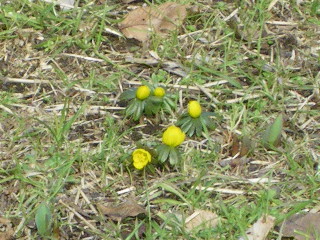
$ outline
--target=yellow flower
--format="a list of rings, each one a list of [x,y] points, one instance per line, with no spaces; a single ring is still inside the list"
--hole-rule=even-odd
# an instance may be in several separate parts
[[[145,85],[143,85],[139,87],[136,92],[136,97],[141,100],[143,100],[149,97],[150,93],[151,92],[149,87]]]
[[[175,147],[181,144],[185,139],[185,134],[179,127],[173,126],[171,126],[167,128],[163,134],[162,139],[163,143],[169,146]]]
[[[190,116],[194,118],[198,118],[201,114],[202,113],[202,109],[198,101],[190,101],[188,105],[188,112]]]
[[[134,167],[139,170],[143,169],[150,161],[151,163],[151,154],[147,151],[143,149],[137,149],[132,153],[133,163]]]
[[[155,96],[159,97],[163,97],[165,94],[165,89],[161,87],[157,87],[156,89],[155,87],[154,94]]]

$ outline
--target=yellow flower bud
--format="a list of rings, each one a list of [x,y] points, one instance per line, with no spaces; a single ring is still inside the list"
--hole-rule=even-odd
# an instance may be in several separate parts
[[[202,109],[198,101],[190,101],[188,105],[188,112],[190,116],[194,118],[198,118],[201,114],[202,113]]]
[[[158,88],[155,88],[154,92],[154,96],[161,97],[163,97],[165,94],[165,89],[161,87],[156,87]]]
[[[167,128],[163,134],[162,138],[162,142],[165,144],[169,146],[175,147],[181,144],[185,139],[185,134],[179,127],[173,126],[171,126]]]
[[[136,149],[132,154],[133,164],[136,169],[140,170],[144,168],[150,161],[151,163],[151,154],[147,151],[143,149]]]
[[[136,92],[136,97],[141,100],[143,100],[149,97],[150,93],[151,92],[149,87],[145,85],[143,85],[139,87]]]

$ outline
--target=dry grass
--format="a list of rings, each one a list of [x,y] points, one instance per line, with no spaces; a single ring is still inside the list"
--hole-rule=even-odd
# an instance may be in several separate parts
[[[265,1],[240,3],[207,1],[189,2],[199,8],[199,12],[190,14],[181,32],[164,40],[155,38],[144,48],[137,42],[117,37],[105,31],[106,26],[117,30],[117,24],[131,6],[139,3],[124,4],[116,1],[112,7],[103,1],[79,1],[80,7],[67,12],[60,11],[58,7],[38,1],[14,3],[7,1],[0,5],[0,158],[0,217],[11,220],[9,224],[0,222],[5,232],[17,239],[39,239],[34,222],[35,210],[40,202],[49,201],[54,218],[53,236],[59,239],[124,239],[128,236],[139,239],[236,239],[264,213],[275,215],[279,224],[287,216],[304,209],[310,209],[319,205],[319,179],[318,175],[320,123],[319,105],[320,69],[319,60],[320,30],[319,13],[314,12],[313,2]],[[188,138],[182,146],[184,161],[180,169],[157,167],[154,172],[140,173],[128,166],[127,156],[137,143],[159,142],[162,129],[175,121],[178,115],[157,119],[144,119],[138,125],[123,118],[123,106],[119,101],[119,96],[124,90],[150,80],[153,73],[158,74],[159,81],[166,85],[177,96],[178,113],[182,112],[188,99],[200,99],[205,109],[218,113],[221,117],[217,122],[218,127],[205,138]],[[147,209],[147,217],[127,218],[120,222],[112,221],[98,211],[96,203],[121,203],[133,198]],[[216,212],[225,220],[215,228],[192,233],[187,233],[181,219],[188,218],[195,207]],[[259,144],[261,133],[279,113],[285,116],[282,143],[276,151],[268,151]],[[241,138],[248,137],[253,143],[253,151],[245,156],[231,156],[235,133]],[[268,239],[281,239],[276,227]],[[154,52],[162,60],[154,59]]]

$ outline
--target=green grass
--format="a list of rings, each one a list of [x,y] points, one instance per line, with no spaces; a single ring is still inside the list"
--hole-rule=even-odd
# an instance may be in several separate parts
[[[1,2],[0,10],[0,215],[11,222],[15,238],[37,239],[39,235],[35,226],[35,214],[41,203],[47,202],[52,215],[53,232],[49,232],[51,239],[58,239],[58,235],[70,239],[81,239],[92,236],[103,239],[237,239],[265,213],[276,217],[276,224],[280,224],[288,217],[296,213],[319,205],[319,171],[316,167],[319,157],[319,70],[318,34],[319,30],[319,1],[315,0],[298,5],[291,1],[278,2],[269,10],[271,1],[245,2],[218,2],[214,3],[187,1],[190,5],[197,6],[200,10],[189,14],[180,32],[176,32],[164,39],[154,36],[148,46],[141,47],[140,43],[106,33],[105,28],[117,29],[129,5],[117,0],[113,3],[84,0],[76,2],[79,7],[63,12],[58,6],[40,1],[24,1]],[[165,127],[175,122],[191,99],[199,100],[205,110],[217,113],[217,128],[205,137],[187,138],[180,148],[183,155],[183,163],[175,167],[155,165],[153,171],[139,172],[130,165],[130,153],[138,146],[155,147],[161,140],[161,134]],[[123,105],[119,100],[121,91],[149,81],[166,85],[177,101],[177,110],[174,114],[148,118],[139,123],[124,118]],[[119,222],[110,220],[100,212],[95,212],[97,203],[119,204],[133,198],[146,208],[147,215],[126,218]],[[150,58],[148,50],[156,52],[163,62],[170,61],[181,64],[188,75],[184,78],[165,71],[161,65],[153,66],[125,62],[128,53],[137,58]],[[184,222],[197,209],[212,211],[222,218],[216,228],[204,228],[199,231],[188,232]],[[265,149],[261,143],[261,135],[280,113],[284,116],[281,144],[274,150]],[[244,164],[222,165],[231,157],[233,134],[238,134],[240,139],[247,137],[251,140],[251,149]],[[278,229],[273,228],[267,239],[280,239]],[[262,183],[249,182],[257,178],[269,179]],[[82,221],[73,211],[79,213],[87,222]],[[127,194],[118,192],[133,187]],[[234,18],[227,17],[238,8]],[[30,82],[21,83],[25,78]]]

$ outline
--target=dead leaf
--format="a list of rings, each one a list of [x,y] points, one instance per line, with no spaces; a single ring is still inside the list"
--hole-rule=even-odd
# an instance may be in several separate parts
[[[300,213],[292,216],[288,218],[285,222],[283,226],[282,233],[284,237],[293,237],[297,240],[314,240],[319,239],[316,237],[320,235],[320,213],[312,213],[308,212],[310,213]]]
[[[164,36],[181,25],[187,15],[186,6],[172,2],[168,2],[158,6],[140,7],[130,12],[126,17],[119,25],[119,27],[123,34],[128,38],[133,38],[138,40],[142,42],[147,41],[152,33],[155,33],[161,36]]]
[[[242,158],[229,159],[225,159],[220,161],[219,164],[222,168],[223,167],[229,166],[233,168],[238,167],[239,167],[243,166],[247,164],[251,161],[251,159],[246,157],[240,157]]]
[[[0,239],[3,240],[8,240],[13,239],[14,231],[11,226],[12,224],[10,220],[5,218],[0,217],[0,227],[1,231],[0,234]]]
[[[232,156],[234,156],[240,152],[240,141],[237,135],[235,134],[233,134],[232,137],[231,155]]]
[[[218,224],[219,220],[219,218],[217,214],[213,212],[205,210],[195,210],[195,212],[187,218],[185,222],[186,230],[188,231],[192,231],[199,227],[201,225],[205,226],[207,228],[213,228]]]
[[[273,216],[267,215],[265,216],[263,216],[256,221],[246,232],[246,237],[240,237],[239,240],[245,240],[243,239],[250,240],[262,240],[266,239],[267,235],[274,225],[275,218]]]
[[[245,136],[244,136],[241,141],[236,134],[233,134],[232,137],[233,141],[232,139],[231,156],[235,157],[234,156],[238,154],[239,154],[239,157],[242,157],[248,154],[252,148],[252,142],[249,137]]]
[[[97,208],[104,214],[111,218],[112,220],[119,221],[127,217],[134,217],[140,214],[146,214],[146,213],[145,209],[136,203],[135,201],[130,200],[116,206],[105,206],[99,203],[97,204]]]

